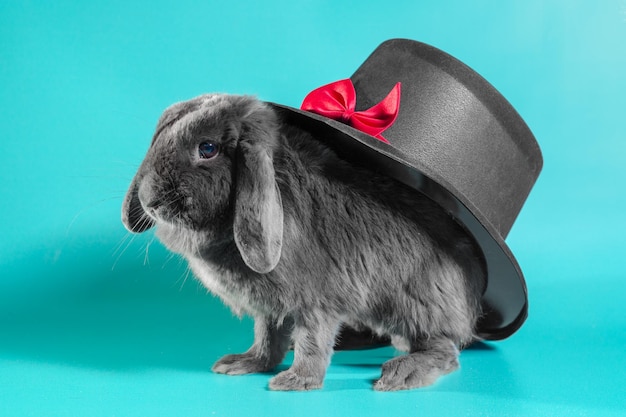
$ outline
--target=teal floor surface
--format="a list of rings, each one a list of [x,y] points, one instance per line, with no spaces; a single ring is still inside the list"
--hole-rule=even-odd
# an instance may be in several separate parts
[[[626,223],[624,219],[626,164],[626,0],[580,1],[467,2],[459,1],[338,2],[334,1],[150,2],[5,1],[0,6],[0,416],[409,416],[626,416]],[[149,234],[131,238],[118,220],[123,195],[147,147],[160,112],[173,102],[211,91],[254,94],[265,100],[297,106],[310,89],[349,76],[382,40],[404,36],[429,43],[457,56],[494,84],[521,114],[535,134],[544,154],[545,167],[507,241],[525,273],[529,291],[529,319],[521,330],[505,341],[475,345],[461,353],[461,370],[439,380],[434,386],[409,392],[379,393],[370,389],[382,363],[397,354],[392,348],[336,353],[321,391],[283,394],[266,389],[271,374],[234,377],[213,374],[209,367],[222,355],[246,350],[252,339],[252,321],[237,318],[197,284],[182,261],[171,255]]]

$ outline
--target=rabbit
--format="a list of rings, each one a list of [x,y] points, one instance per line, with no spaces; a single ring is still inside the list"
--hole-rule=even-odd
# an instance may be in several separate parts
[[[122,221],[129,231],[139,233],[155,226],[158,239],[170,250],[184,256],[197,279],[239,315],[250,315],[254,320],[254,343],[245,353],[225,355],[211,367],[215,373],[237,375],[270,371],[281,363],[291,346],[295,353],[291,367],[273,376],[268,384],[271,390],[309,390],[321,388],[339,331],[346,326],[369,329],[409,351],[382,364],[381,376],[372,387],[383,392],[429,386],[440,376],[457,369],[460,349],[476,340],[475,325],[481,314],[481,296],[484,290],[486,273],[483,255],[471,236],[433,201],[398,181],[346,161],[304,129],[283,122],[274,106],[249,95],[207,94],[170,106],[159,119],[151,145],[132,182],[122,205]]]

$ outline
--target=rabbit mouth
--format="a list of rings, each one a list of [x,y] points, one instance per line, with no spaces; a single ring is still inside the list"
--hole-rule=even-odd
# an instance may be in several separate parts
[[[172,191],[165,191],[149,181],[144,180],[138,189],[138,199],[141,206],[147,217],[153,220],[157,225],[165,223],[179,226],[185,224],[185,208],[183,202],[183,197]]]
[[[185,224],[181,210],[174,202],[164,202],[158,199],[153,199],[147,202],[141,202],[144,211],[148,217],[158,224],[166,223],[173,225],[183,225]]]

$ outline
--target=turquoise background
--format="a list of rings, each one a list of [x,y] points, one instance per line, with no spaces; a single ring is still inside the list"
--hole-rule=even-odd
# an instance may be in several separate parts
[[[626,415],[626,290],[624,266],[626,234],[624,218],[626,165],[626,0],[578,1],[301,1],[121,1],[91,2],[3,0],[0,9],[0,416],[179,416],[296,415],[609,416]],[[307,393],[278,393],[267,391],[268,375],[229,377],[210,373],[210,365],[224,353],[243,351],[251,341],[251,321],[238,319],[196,284],[181,260],[168,254],[150,233],[133,237],[120,225],[120,206],[127,186],[147,149],[157,118],[168,104],[211,91],[254,94],[265,100],[297,106],[308,90],[350,75],[381,41],[395,37],[413,38],[437,46],[473,67],[505,95],[532,128],[544,153],[545,167],[507,241],[526,274],[531,314],[523,329],[505,341],[480,345],[461,353],[462,369],[426,389],[397,393],[374,393],[369,385],[379,374],[379,364],[396,354],[391,348],[335,354],[323,390]]]

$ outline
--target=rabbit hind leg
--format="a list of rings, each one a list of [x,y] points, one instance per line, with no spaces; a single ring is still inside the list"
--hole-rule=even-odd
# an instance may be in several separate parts
[[[392,391],[423,387],[433,384],[439,377],[458,369],[459,365],[458,359],[459,351],[453,341],[444,337],[440,337],[411,343],[411,350],[408,354],[389,360],[383,364],[381,377],[374,384],[374,389],[380,391]]]

